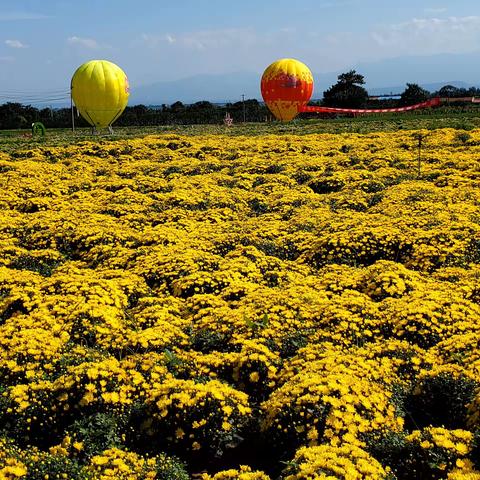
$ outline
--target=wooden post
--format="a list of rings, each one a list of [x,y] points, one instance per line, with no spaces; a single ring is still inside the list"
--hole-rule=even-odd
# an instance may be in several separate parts
[[[419,179],[421,175],[421,153],[423,136],[420,133],[418,136],[418,164],[417,169],[418,167],[417,175]]]

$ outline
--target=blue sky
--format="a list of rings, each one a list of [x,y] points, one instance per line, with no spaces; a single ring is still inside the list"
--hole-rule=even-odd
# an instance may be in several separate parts
[[[241,71],[262,72],[267,65],[281,56],[301,59],[316,73],[332,72],[350,68],[358,64],[411,55],[462,54],[480,51],[480,2],[476,0],[397,0],[219,0],[83,0],[74,2],[49,0],[0,0],[0,92],[59,92],[68,89],[70,77],[80,64],[93,58],[104,58],[115,62],[126,71],[132,86],[208,73],[214,74]]]

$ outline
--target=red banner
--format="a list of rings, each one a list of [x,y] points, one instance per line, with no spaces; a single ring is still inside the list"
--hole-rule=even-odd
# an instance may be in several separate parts
[[[427,108],[436,106],[440,105],[441,101],[440,97],[436,97],[423,102],[408,106],[395,108],[379,109],[351,109],[345,108],[325,107],[309,106],[301,107],[299,111],[302,112],[331,113],[352,113],[356,114],[369,113],[387,113],[404,112],[423,108]]]

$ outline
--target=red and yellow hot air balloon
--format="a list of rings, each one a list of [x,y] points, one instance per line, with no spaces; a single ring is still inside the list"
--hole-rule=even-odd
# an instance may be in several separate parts
[[[296,117],[301,110],[302,107],[306,106],[312,95],[314,86],[313,77],[312,73],[306,65],[298,60],[286,58],[278,60],[270,65],[265,71],[261,80],[261,93],[266,104],[275,117],[282,121],[289,121]]]

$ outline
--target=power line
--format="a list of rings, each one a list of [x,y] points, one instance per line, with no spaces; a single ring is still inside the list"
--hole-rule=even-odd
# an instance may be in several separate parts
[[[69,95],[71,93],[68,91],[46,92],[28,93],[24,93],[20,92],[18,93],[6,92],[0,91],[0,96],[25,97],[40,97],[65,95]]]
[[[32,90],[10,89],[4,89],[0,88],[0,91],[5,93],[12,94],[23,94],[30,95],[28,94],[41,95],[46,95],[56,93],[62,93],[71,91],[69,89],[61,88],[54,89],[50,90]]]
[[[38,105],[51,104],[49,105],[53,104],[62,102],[62,103],[66,108],[69,99],[67,98],[66,98],[62,100],[47,100],[43,101],[31,102],[31,104]]]
[[[35,101],[52,100],[59,99],[70,98],[69,95],[61,95],[48,97],[44,96],[40,97],[20,97],[4,96],[0,95],[0,99],[15,100],[21,100],[25,101],[26,100],[31,101]]]
[[[70,98],[70,90],[55,88],[56,89],[40,90],[32,91],[34,90],[16,89],[0,89],[0,102],[5,103],[12,102],[10,103],[33,104],[40,104],[64,102]]]
[[[30,97],[18,96],[18,97],[2,95],[0,93],[0,102],[7,103],[20,103],[25,104],[32,103],[39,104],[48,103],[63,102],[69,100],[70,95],[65,94],[53,96],[46,96]]]

